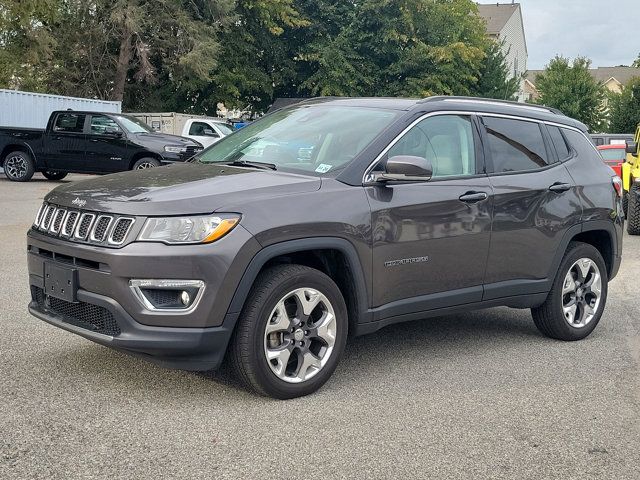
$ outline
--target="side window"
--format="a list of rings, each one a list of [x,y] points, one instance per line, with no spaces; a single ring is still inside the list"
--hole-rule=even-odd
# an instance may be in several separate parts
[[[112,119],[104,115],[94,115],[91,117],[90,130],[90,134],[103,134],[108,131],[119,131],[121,130],[117,123]]]
[[[596,156],[601,163],[602,160],[601,155],[597,151],[591,142],[590,142],[580,133],[574,130],[562,128],[562,130],[569,143],[579,156],[585,159],[591,157]]]
[[[604,145],[604,139],[601,137],[596,137],[593,139],[596,146],[599,146]]]
[[[484,117],[483,122],[487,130],[489,148],[493,165],[493,172],[498,173],[524,171],[537,169],[547,166],[549,162],[544,141],[540,127],[537,122],[490,117]]]
[[[219,136],[211,126],[203,122],[193,122],[190,127],[188,134],[194,136],[208,136],[217,137]]]
[[[387,158],[398,155],[410,155],[424,157],[431,161],[433,166],[433,178],[467,175],[472,175],[476,173],[476,162],[471,120],[469,116],[443,115],[426,118],[414,126],[388,151]]]
[[[53,126],[53,130],[57,132],[82,133],[83,131],[86,115],[82,114],[72,113],[59,113],[56,118]]]
[[[570,151],[564,138],[560,130],[560,128],[553,126],[548,125],[547,127],[553,144],[556,150],[558,157],[561,161],[566,159],[570,156]]]

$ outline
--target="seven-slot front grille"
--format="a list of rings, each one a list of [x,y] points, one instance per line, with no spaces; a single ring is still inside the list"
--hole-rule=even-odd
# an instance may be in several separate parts
[[[44,203],[38,212],[34,223],[33,228],[43,233],[77,242],[116,247],[124,244],[135,222],[135,218],[116,215],[95,213],[69,209],[51,204]]]

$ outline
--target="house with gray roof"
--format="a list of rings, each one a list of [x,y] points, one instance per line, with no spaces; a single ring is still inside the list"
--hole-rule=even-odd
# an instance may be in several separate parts
[[[525,101],[523,76],[527,69],[527,63],[528,55],[520,3],[512,2],[507,3],[478,4],[478,13],[486,22],[488,36],[498,42],[502,42],[502,47],[511,76],[521,79],[518,94],[518,101]]]

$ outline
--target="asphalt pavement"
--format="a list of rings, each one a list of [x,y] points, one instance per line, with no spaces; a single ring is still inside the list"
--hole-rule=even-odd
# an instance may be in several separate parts
[[[566,343],[543,338],[534,327],[529,311],[500,308],[391,326],[369,336],[352,339],[333,378],[317,394],[290,401],[277,401],[256,396],[240,388],[227,373],[199,374],[165,369],[95,344],[29,316],[25,234],[44,195],[57,184],[37,176],[29,183],[12,183],[0,177],[0,479],[145,478],[295,479],[300,478],[389,478],[640,479],[640,310],[639,306],[640,237],[625,237],[622,270],[610,285],[607,309],[596,331],[583,342]],[[71,175],[65,182],[83,178]]]

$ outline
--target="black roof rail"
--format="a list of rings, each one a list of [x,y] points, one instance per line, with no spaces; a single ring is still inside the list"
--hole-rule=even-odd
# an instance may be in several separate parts
[[[522,108],[528,108],[546,111],[555,114],[565,116],[563,112],[558,109],[541,105],[518,102],[480,97],[458,96],[432,96],[421,99],[418,103],[426,103],[434,101],[455,101],[466,102],[487,103]]]

